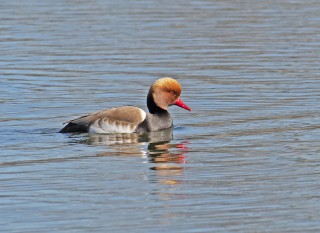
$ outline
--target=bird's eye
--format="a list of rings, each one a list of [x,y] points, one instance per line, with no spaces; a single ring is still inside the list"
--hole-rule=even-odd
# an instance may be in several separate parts
[[[177,93],[173,91],[170,91],[170,95],[171,94],[175,96],[177,96]]]

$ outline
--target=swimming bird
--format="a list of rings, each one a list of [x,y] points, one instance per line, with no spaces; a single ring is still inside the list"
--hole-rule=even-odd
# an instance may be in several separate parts
[[[82,133],[86,132],[91,133],[140,133],[164,130],[172,127],[173,123],[172,119],[168,111],[169,106],[176,105],[189,111],[192,110],[180,99],[181,89],[181,85],[173,78],[166,77],[156,80],[150,88],[147,97],[147,106],[149,113],[135,106],[124,106],[103,110],[79,117],[79,118],[68,121],[66,126],[59,131],[62,133],[75,133],[77,132]]]

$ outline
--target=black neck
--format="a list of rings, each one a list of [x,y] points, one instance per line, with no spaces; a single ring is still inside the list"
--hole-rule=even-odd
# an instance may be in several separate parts
[[[165,110],[157,106],[155,102],[151,93],[149,93],[147,99],[147,105],[148,109],[151,114],[155,114],[157,113],[159,114],[167,112],[167,110]]]

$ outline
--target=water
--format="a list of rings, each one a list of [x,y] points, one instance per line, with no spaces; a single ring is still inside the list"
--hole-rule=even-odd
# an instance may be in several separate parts
[[[0,106],[1,149],[0,164],[0,232],[258,232],[320,232],[320,227],[320,126],[319,106],[320,2],[314,0],[302,1],[203,1],[199,0],[189,1],[16,1],[1,1],[0,16]],[[170,108],[175,126],[173,130],[146,135],[66,135],[57,133],[64,121],[101,109],[129,104],[145,108],[145,98],[150,85],[155,79],[169,75],[179,80],[183,87],[182,100],[193,109],[191,113],[176,107]]]

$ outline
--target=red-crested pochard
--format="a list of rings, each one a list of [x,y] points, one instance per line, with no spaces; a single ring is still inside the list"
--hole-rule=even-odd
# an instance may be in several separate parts
[[[148,114],[143,110],[137,107],[131,106],[124,106],[100,111],[90,114],[81,117],[67,122],[68,123],[64,128],[59,131],[62,133],[84,132],[95,133],[132,133],[137,132],[137,133],[163,130],[172,127],[172,119],[168,111],[168,107],[172,105],[176,105],[189,111],[191,110],[179,97],[181,93],[181,85],[173,78],[166,77],[156,80],[150,88],[147,98],[147,105],[149,112]]]

